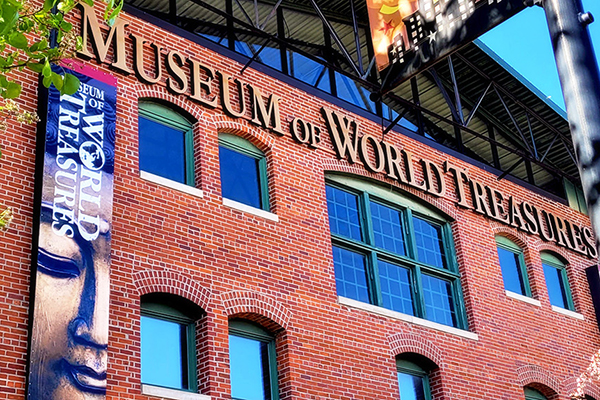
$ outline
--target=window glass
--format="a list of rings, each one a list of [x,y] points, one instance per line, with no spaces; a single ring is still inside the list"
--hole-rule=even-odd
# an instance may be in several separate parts
[[[361,240],[362,238],[358,216],[358,196],[327,185],[327,200],[328,204],[330,228],[332,232],[352,239]]]
[[[408,373],[398,372],[398,381],[400,392],[400,400],[426,400],[424,389],[424,378],[419,376],[415,376]]]
[[[404,235],[402,226],[401,213],[389,207],[384,206],[371,201],[371,215],[373,223],[373,229],[375,244],[378,247],[391,251],[400,255],[405,255]]]
[[[441,268],[445,268],[446,264],[446,260],[442,238],[442,232],[440,226],[415,217],[413,220],[417,250],[417,259],[422,262]]]
[[[256,400],[270,399],[268,359],[268,344],[257,340],[234,335],[230,335],[229,350],[230,348],[230,367],[232,394],[233,399]]]
[[[338,247],[333,247],[333,253],[337,291],[338,295],[360,301],[369,302],[369,293],[367,285],[366,266],[366,259],[363,255]]]
[[[203,315],[203,311],[195,304],[183,298],[165,293],[153,293],[142,296],[140,329],[141,351],[141,381],[145,384],[195,392],[197,386],[196,373],[195,321]]]
[[[524,267],[523,263],[522,252],[517,245],[505,238],[497,237],[497,249],[504,285],[505,290],[527,296],[528,292],[524,275]]]
[[[241,320],[230,320],[229,339],[230,377],[232,399],[243,400],[278,400],[278,393],[276,359],[274,338],[266,331],[253,323]]]
[[[338,295],[455,327],[465,327],[465,321],[460,302],[460,281],[454,257],[449,257],[447,253],[453,251],[450,231],[438,216],[423,206],[387,189],[381,189],[366,182],[339,176],[332,176],[326,190],[329,218],[332,236],[334,268]]]
[[[138,124],[139,132],[139,169],[177,182],[193,185],[193,158],[191,154],[191,145],[192,125],[180,115],[164,106],[153,103],[140,103]]]
[[[187,350],[186,326],[179,323],[146,316],[141,316],[141,362],[142,366],[141,375],[142,383],[180,389],[188,389],[187,362],[185,357]]]
[[[531,388],[524,388],[525,398],[527,400],[547,400],[547,397],[543,395],[543,394],[536,390]]]
[[[378,265],[383,305],[383,307],[410,315],[414,315],[413,300],[410,278],[410,272],[408,268],[404,268],[381,260]]]
[[[267,210],[269,209],[268,198],[268,194],[266,186],[266,162],[262,153],[248,142],[240,138],[234,137],[230,135],[220,135],[219,157],[220,161],[220,169],[222,192],[222,197],[232,200],[257,208]]]
[[[426,275],[422,275],[422,281],[424,298],[426,309],[426,314],[427,318],[436,322],[447,325],[454,326],[456,325],[456,316],[450,283],[441,279]]]
[[[541,255],[544,274],[550,302],[554,306],[566,309],[573,309],[571,296],[566,274],[566,270],[564,264],[556,257],[548,253],[542,253]]]

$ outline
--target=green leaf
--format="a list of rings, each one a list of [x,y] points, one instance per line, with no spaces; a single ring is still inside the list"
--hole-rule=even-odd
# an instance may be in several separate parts
[[[94,5],[94,4],[93,0],[83,0],[81,1],[87,5],[92,6]]]
[[[72,24],[65,21],[63,21],[60,25],[60,27],[63,31],[68,32],[72,29]]]
[[[0,36],[7,34],[11,30],[13,29],[19,17],[19,15],[17,7],[7,4],[2,5],[2,12],[1,16],[3,21],[0,21]]]
[[[78,78],[72,74],[66,73],[64,77],[64,82],[61,94],[73,95],[72,94],[76,93],[79,88],[80,84],[80,82]]]
[[[48,61],[49,60],[46,60],[44,65],[42,71],[43,76],[46,78],[50,77],[52,72],[51,67]]]
[[[51,10],[54,6],[57,0],[44,0],[44,2],[43,11],[47,12]]]
[[[3,94],[5,98],[9,99],[13,99],[18,97],[20,94],[22,89],[21,85],[15,82],[9,82],[8,86],[6,89],[5,93]]]
[[[33,72],[41,73],[44,67],[44,64],[40,63],[28,63],[27,66],[30,70],[35,71]]]
[[[14,32],[9,36],[8,41],[9,44],[18,49],[24,49],[28,47],[28,42],[26,37],[23,33],[19,32]]]
[[[52,82],[56,88],[57,89],[60,91],[62,90],[63,86],[63,77],[60,75],[54,72],[52,72],[51,77]]]
[[[52,82],[51,77],[44,77],[42,82],[44,86],[44,87],[49,88]]]
[[[5,75],[0,75],[0,87],[5,88],[9,87],[8,86],[9,81],[8,80]]]

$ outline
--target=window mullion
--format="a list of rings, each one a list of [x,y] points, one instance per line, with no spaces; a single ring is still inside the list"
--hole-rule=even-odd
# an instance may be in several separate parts
[[[185,143],[184,142],[185,156],[185,164],[186,184],[191,186],[195,186],[194,160],[194,156],[193,145],[194,147],[193,138],[193,128],[191,128],[184,133],[184,137]]]
[[[268,186],[267,166],[266,157],[260,158],[258,163],[259,171],[259,180],[261,200],[262,209],[267,211],[271,211],[270,210]]]
[[[532,293],[531,289],[528,275],[527,270],[527,266],[525,262],[523,253],[521,251],[518,255],[519,259],[519,266],[520,270],[523,280],[525,291],[526,296],[528,297],[532,297]]]
[[[383,302],[381,292],[380,281],[379,276],[378,259],[376,251],[371,251],[369,255],[368,265],[369,275],[369,279],[370,293],[372,304],[379,306],[383,306]]]
[[[563,288],[565,292],[564,294],[566,298],[567,308],[570,310],[575,310],[574,304],[570,287],[568,279],[567,272],[565,267],[561,267],[559,270],[561,275],[563,286]]]
[[[404,221],[403,221],[406,234],[405,243],[406,241],[407,253],[408,257],[413,260],[417,260],[417,252],[416,243],[414,235],[414,230],[412,212],[410,209],[404,209],[406,210],[402,213]]]
[[[425,309],[425,303],[422,284],[421,273],[421,267],[416,263],[412,269],[412,280],[413,284],[411,288],[413,292],[415,308],[415,316],[422,318],[426,318]]]
[[[276,351],[276,347],[275,340],[271,340],[268,344],[268,353],[269,361],[268,359],[269,371],[270,386],[271,396],[271,400],[279,400],[278,380],[277,363]]]
[[[197,363],[196,342],[195,344],[196,336],[196,323],[189,323],[186,328],[187,359],[188,379],[188,390],[193,391],[197,391]]]

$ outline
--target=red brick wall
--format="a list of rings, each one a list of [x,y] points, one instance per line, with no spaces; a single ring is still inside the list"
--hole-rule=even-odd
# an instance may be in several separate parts
[[[229,399],[228,318],[241,315],[260,322],[277,334],[279,380],[281,399],[398,399],[395,356],[408,350],[428,357],[440,367],[432,375],[435,399],[523,399],[523,386],[533,384],[552,398],[564,399],[600,344],[600,338],[584,270],[594,261],[457,207],[450,187],[449,198],[437,198],[386,179],[385,183],[412,194],[451,217],[469,329],[478,335],[477,341],[340,305],[337,300],[323,178],[327,171],[343,171],[383,181],[360,166],[336,160],[320,110],[323,105],[348,115],[344,110],[248,68],[241,79],[282,98],[281,111],[287,135],[278,137],[241,119],[234,120],[224,115],[221,109],[209,109],[166,91],[164,82],[150,87],[137,81],[134,75],[119,75],[112,256],[108,399],[146,399],[140,385],[139,307],[141,294],[159,291],[177,294],[193,301],[207,312],[197,327],[199,390],[215,399]],[[0,266],[0,399],[24,399],[25,382],[35,147],[35,127],[15,125],[0,135],[4,155],[0,162],[0,202],[13,207],[17,214],[10,230],[0,233]],[[189,112],[198,121],[194,128],[196,180],[205,197],[199,198],[140,179],[138,166],[137,105],[140,97],[153,97],[167,100]],[[218,132],[230,132],[248,139],[267,154],[271,210],[280,218],[277,223],[223,206],[219,176]],[[446,160],[467,169],[473,178],[575,223],[589,225],[587,217],[571,209],[429,147],[395,133],[387,135],[387,141],[440,164]],[[505,296],[494,237],[497,233],[507,236],[523,247],[534,297],[541,301],[540,308]],[[570,261],[567,269],[576,310],[586,318],[582,321],[554,312],[548,300],[539,251],[552,249]],[[144,22],[122,14],[131,23],[127,30],[235,76],[242,65]],[[321,126],[323,147],[314,151],[293,141],[286,126],[296,115]],[[26,74],[23,101],[34,110],[37,96],[35,77]],[[381,137],[381,126],[351,114],[361,123],[361,132]],[[598,388],[590,388],[590,394],[597,396]]]

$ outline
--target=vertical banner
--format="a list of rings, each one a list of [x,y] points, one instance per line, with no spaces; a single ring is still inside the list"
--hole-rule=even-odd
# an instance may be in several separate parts
[[[470,42],[500,23],[525,8],[524,0],[367,0],[370,26],[377,65],[387,83],[385,88],[392,88],[456,50]]]
[[[37,248],[37,264],[34,268],[35,290],[33,297],[33,317],[30,322],[30,343],[28,400],[53,400],[104,399],[106,394],[108,327],[110,247],[112,211],[116,107],[116,78],[85,66],[79,67],[74,71],[67,71],[79,77],[81,83],[78,92],[72,95],[62,95],[53,87],[49,88],[43,175]],[[60,73],[63,69],[55,66],[54,71]]]

